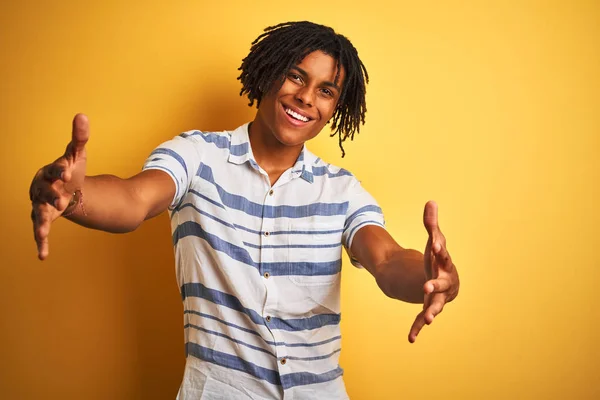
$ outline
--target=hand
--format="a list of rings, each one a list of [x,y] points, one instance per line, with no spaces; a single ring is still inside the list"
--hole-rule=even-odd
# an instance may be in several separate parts
[[[75,191],[82,188],[86,170],[86,156],[85,145],[89,138],[89,126],[87,116],[78,113],[73,119],[72,139],[62,156],[52,163],[41,168],[35,175],[31,184],[29,193],[32,204],[31,218],[33,222],[35,240],[37,244],[39,260],[43,260],[48,256],[49,250],[48,239],[51,223],[64,213],[72,198]]]
[[[460,284],[457,271],[446,248],[446,240],[439,227],[438,220],[437,204],[431,200],[425,206],[423,222],[426,229],[429,235],[424,254],[424,260],[425,272],[427,281],[424,285],[424,300],[423,309],[416,318],[412,326],[408,337],[410,342],[413,343],[423,326],[431,324],[433,320],[443,309],[445,304],[453,300],[458,294]]]

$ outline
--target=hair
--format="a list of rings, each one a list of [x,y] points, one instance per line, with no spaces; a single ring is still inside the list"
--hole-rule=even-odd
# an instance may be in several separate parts
[[[347,38],[335,32],[332,28],[306,21],[299,22],[287,22],[266,28],[263,33],[252,42],[250,51],[247,57],[243,59],[239,69],[241,73],[238,79],[242,84],[240,95],[247,95],[251,107],[256,100],[258,107],[264,94],[270,91],[275,83],[283,85],[283,78],[291,68],[299,63],[310,53],[319,50],[333,57],[338,65],[335,82],[337,85],[342,65],[345,71],[345,77],[337,106],[332,118],[331,137],[337,135],[343,158],[345,154],[343,143],[348,137],[353,140],[355,133],[359,132],[361,124],[365,124],[366,104],[366,85],[369,79],[366,68],[359,58],[357,50]]]

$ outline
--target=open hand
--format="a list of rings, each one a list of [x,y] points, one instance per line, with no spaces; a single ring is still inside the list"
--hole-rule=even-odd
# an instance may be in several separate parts
[[[52,163],[41,168],[35,175],[31,184],[29,194],[32,205],[31,218],[33,222],[35,240],[37,244],[39,260],[43,260],[48,256],[49,250],[48,239],[51,223],[64,213],[74,195],[75,191],[82,188],[86,169],[86,155],[85,146],[89,138],[89,126],[87,117],[81,113],[74,116],[71,142],[67,145],[64,155]]]
[[[429,235],[424,254],[424,264],[426,277],[427,281],[424,285],[424,300],[423,309],[417,316],[411,328],[408,339],[413,343],[423,326],[431,324],[436,316],[442,311],[446,303],[450,302],[457,296],[460,284],[458,274],[455,266],[446,248],[446,240],[439,227],[438,222],[438,211],[436,202],[430,201],[425,206],[423,222],[426,229]]]

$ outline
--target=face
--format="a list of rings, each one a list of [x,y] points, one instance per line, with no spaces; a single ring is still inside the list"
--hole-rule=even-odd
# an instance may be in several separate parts
[[[275,88],[263,96],[257,115],[257,120],[281,145],[293,147],[300,146],[317,135],[327,123],[334,113],[340,96],[345,75],[343,67],[340,73],[337,84],[334,82],[337,71],[336,62],[334,58],[320,51],[316,51],[306,56],[302,61],[291,69],[284,78],[283,86],[278,91],[275,83]]]

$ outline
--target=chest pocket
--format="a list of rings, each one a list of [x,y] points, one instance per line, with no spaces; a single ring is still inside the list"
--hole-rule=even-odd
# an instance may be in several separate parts
[[[332,284],[340,278],[342,248],[341,244],[343,221],[324,221],[290,220],[288,228],[288,272],[290,280],[298,286],[319,286]]]

